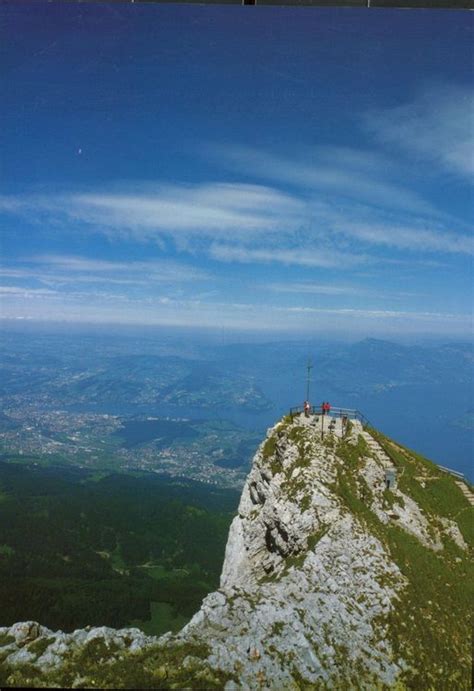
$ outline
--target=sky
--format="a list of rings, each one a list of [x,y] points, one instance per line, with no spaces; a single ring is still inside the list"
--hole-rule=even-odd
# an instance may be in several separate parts
[[[279,7],[204,6],[105,3],[16,2],[0,2],[1,100],[0,146],[1,318],[7,320],[165,325],[355,336],[433,335],[464,338],[472,336],[474,113],[472,13],[465,11]]]

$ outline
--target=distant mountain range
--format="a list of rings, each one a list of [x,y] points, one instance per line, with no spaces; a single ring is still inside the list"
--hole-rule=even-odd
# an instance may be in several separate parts
[[[474,351],[471,343],[457,343],[410,346],[370,338],[353,344],[304,341],[215,345],[215,341],[189,338],[126,338],[51,334],[29,335],[4,332],[0,338],[0,394],[4,411],[33,406],[40,410],[60,409],[126,415],[182,416],[191,419],[227,419],[247,430],[262,433],[277,415],[284,414],[290,406],[301,403],[305,395],[305,368],[308,356],[313,358],[312,402],[328,400],[334,404],[361,409],[376,426],[437,461],[469,474],[473,447],[473,397]]]

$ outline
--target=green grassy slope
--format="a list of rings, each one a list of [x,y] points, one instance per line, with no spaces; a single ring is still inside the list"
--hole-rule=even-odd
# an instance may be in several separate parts
[[[340,474],[337,490],[348,506],[387,547],[393,559],[407,579],[407,586],[388,623],[388,635],[396,655],[407,661],[409,665],[403,677],[407,688],[430,689],[446,688],[455,689],[469,689],[471,666],[471,610],[474,599],[474,571],[472,557],[474,545],[474,511],[453,477],[443,472],[429,460],[401,446],[377,431],[371,430],[372,434],[390,456],[397,468],[398,486],[401,491],[416,501],[429,521],[430,529],[434,531],[441,529],[440,519],[447,518],[456,522],[470,550],[463,550],[448,536],[443,536],[443,550],[433,551],[393,522],[384,525],[370,509],[369,489],[357,471],[367,450],[361,436],[356,448],[344,443],[339,444],[338,453],[345,461],[345,467],[353,472]],[[387,491],[387,502],[394,500]]]

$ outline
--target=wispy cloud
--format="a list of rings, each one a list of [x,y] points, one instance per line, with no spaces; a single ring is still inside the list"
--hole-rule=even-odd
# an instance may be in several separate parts
[[[363,295],[368,294],[366,290],[355,286],[331,284],[321,284],[309,282],[283,282],[281,283],[270,283],[265,286],[267,290],[277,293],[284,293],[304,295],[326,295],[330,296],[351,295]]]
[[[326,228],[330,229],[332,233],[350,239],[356,240],[359,246],[388,247],[422,253],[461,254],[471,255],[474,250],[474,242],[472,236],[458,230],[455,232],[439,222],[430,221],[419,217],[410,218],[401,222],[391,213],[379,213],[370,208],[360,204],[355,207],[344,205],[335,206],[325,203],[320,203],[314,206],[314,218]]]
[[[190,237],[200,238],[226,236],[231,232],[236,237],[244,237],[257,233],[297,227],[304,215],[304,203],[296,197],[266,186],[245,184],[210,183],[198,185],[157,185],[144,192],[129,190],[66,194],[55,196],[31,196],[12,200],[4,198],[0,202],[0,207],[9,212],[31,213],[38,210],[57,218],[89,225],[99,232],[128,235],[138,240],[156,240],[163,236],[172,236],[178,242]]]
[[[461,321],[466,320],[466,315],[462,314],[437,312],[375,309],[339,308],[335,309],[325,308],[317,308],[305,306],[296,306],[292,307],[275,307],[276,310],[284,312],[302,314],[322,314],[343,317],[349,317],[369,319],[401,319],[437,321]]]
[[[329,296],[348,296],[377,298],[391,298],[400,299],[410,297],[419,297],[421,293],[408,291],[382,292],[371,287],[364,287],[357,285],[340,284],[336,283],[332,284],[320,284],[311,282],[293,281],[279,283],[270,283],[265,285],[266,289],[272,292],[279,293],[294,294],[302,296],[318,295]]]
[[[193,254],[205,252],[219,262],[258,263],[277,263],[307,267],[332,268],[356,267],[366,264],[395,264],[410,259],[379,254],[384,248],[423,254],[473,254],[473,240],[463,232],[448,229],[441,221],[419,216],[412,216],[345,199],[328,200],[313,197],[304,190],[290,194],[266,186],[210,184],[191,187],[187,185],[149,191],[146,195],[117,192],[25,198],[23,210],[34,215],[36,206],[53,219],[63,218],[67,227],[74,223],[114,238],[127,237],[139,243],[158,241],[162,254],[168,251],[162,244],[172,239],[176,249]],[[151,262],[113,262],[88,258],[46,255],[33,261],[46,267],[51,281],[75,276],[77,281],[90,282],[93,275],[97,281],[123,282],[194,280],[204,278],[202,271],[167,260]],[[344,149],[345,158],[354,159],[353,165],[360,165],[359,156]],[[375,159],[367,163],[368,168],[377,164]],[[411,260],[419,262],[426,260],[419,257]]]
[[[196,267],[170,260],[130,261],[115,261],[94,259],[80,256],[62,255],[38,255],[27,260],[32,264],[63,272],[68,276],[73,275],[74,279],[86,278],[90,280],[99,280],[111,281],[116,274],[116,281],[123,282],[150,280],[162,282],[174,282],[204,280],[210,277],[208,272]],[[83,274],[82,278],[77,274]]]
[[[415,226],[409,227],[401,225],[391,225],[384,223],[376,223],[368,224],[344,221],[334,225],[334,230],[349,237],[354,238],[366,244],[383,246],[406,250],[422,252],[434,252],[454,254],[466,254],[470,255],[474,253],[474,241],[472,237],[462,234],[456,234],[448,231],[438,232]]]
[[[0,276],[6,279],[21,279],[25,281],[34,280],[46,285],[56,287],[67,286],[72,287],[78,284],[99,284],[133,286],[143,286],[150,289],[155,285],[165,284],[175,286],[192,282],[207,281],[211,275],[204,270],[191,265],[170,260],[130,261],[111,261],[71,255],[38,255],[17,260],[16,267],[0,267]]]
[[[0,286],[0,296],[12,296],[25,298],[50,296],[59,294],[55,290],[38,288],[27,288],[20,286]]]
[[[336,146],[313,147],[290,155],[236,146],[206,146],[206,153],[229,175],[241,177],[242,182],[206,181],[198,183],[107,185],[95,190],[73,190],[59,194],[0,197],[0,209],[9,214],[24,214],[30,222],[70,234],[78,230],[107,236],[108,240],[155,244],[164,256],[176,257],[179,252],[199,258],[209,257],[218,262],[249,264],[277,264],[334,270],[408,263],[431,266],[442,257],[473,254],[473,240],[462,221],[454,218],[423,196],[407,178],[407,159],[393,155],[393,146],[414,153],[424,160],[434,160],[450,170],[467,173],[472,162],[472,128],[466,124],[472,103],[470,92],[460,87],[432,88],[407,105],[354,118],[362,123],[379,149]],[[52,284],[73,278],[78,282],[134,283],[201,280],[204,276],[197,269],[167,262],[108,262],[97,259],[46,256],[36,258],[34,265],[19,267],[34,272],[43,264],[42,279]],[[387,144],[392,150],[383,152]]]
[[[370,260],[367,256],[336,251],[322,248],[320,249],[309,247],[299,249],[291,248],[252,248],[242,247],[226,244],[213,243],[209,250],[212,257],[220,261],[229,262],[254,263],[277,263],[309,267],[336,268],[361,265]]]
[[[282,183],[309,192],[324,194],[331,193],[342,199],[352,199],[358,203],[362,202],[371,206],[402,210],[407,213],[438,215],[439,211],[421,196],[404,185],[390,180],[389,174],[395,165],[376,152],[336,147],[316,148],[299,156],[288,156],[276,155],[263,150],[232,146],[221,147],[209,146],[209,153],[226,168],[267,181]]]
[[[226,326],[232,328],[283,331],[293,330],[329,333],[335,331],[341,332],[385,333],[394,332],[399,334],[404,332],[449,333],[468,334],[470,327],[469,315],[434,311],[417,311],[346,307],[336,308],[320,308],[300,305],[258,304],[250,302],[224,302],[189,299],[178,300],[158,297],[137,302],[126,297],[95,294],[93,300],[84,301],[81,295],[46,295],[32,307],[30,295],[23,294],[19,287],[16,293],[12,291],[2,310],[2,318],[133,324],[180,325],[206,327]]]
[[[243,233],[250,231],[269,230],[295,222],[295,218],[301,210],[300,202],[291,196],[267,187],[252,185],[218,183],[198,186],[167,186],[160,189],[153,195],[103,195],[99,194],[75,195],[70,198],[71,214],[89,222],[142,230],[146,229],[170,232],[195,233],[202,235],[232,232]]]
[[[384,144],[410,155],[412,159],[419,159],[434,162],[446,170],[465,176],[471,183],[474,170],[474,89],[469,86],[437,84],[425,89],[410,102],[390,108],[373,110],[365,115],[363,120],[366,130]]]
[[[412,190],[404,180],[403,170],[379,152],[337,147],[321,147],[300,157],[283,157],[260,150],[238,147],[210,147],[211,152],[219,159],[224,167],[269,181],[285,185],[304,202],[302,230],[299,240],[318,248],[318,252],[301,253],[300,259],[286,247],[284,252],[279,255],[278,246],[271,252],[265,253],[256,248],[234,251],[213,248],[214,255],[227,261],[232,254],[235,261],[246,261],[253,255],[253,261],[260,255],[263,261],[277,261],[279,256],[284,263],[320,266],[335,264],[331,259],[339,255],[345,265],[354,264],[369,260],[368,252],[375,248],[389,248],[416,253],[459,254],[473,254],[473,241],[466,224],[434,206]],[[377,259],[381,262],[386,260],[378,254]]]

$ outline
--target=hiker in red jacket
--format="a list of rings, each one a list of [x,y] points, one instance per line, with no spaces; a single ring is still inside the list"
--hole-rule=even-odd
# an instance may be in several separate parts
[[[326,414],[329,415],[330,413],[331,407],[329,403],[330,402],[326,402]]]

